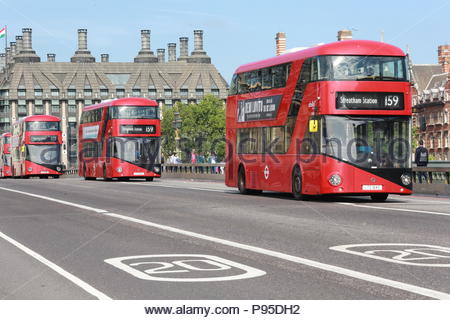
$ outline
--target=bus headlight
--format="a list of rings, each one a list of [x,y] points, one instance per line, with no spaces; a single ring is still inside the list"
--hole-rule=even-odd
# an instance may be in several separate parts
[[[116,170],[118,173],[122,173],[123,169],[121,167],[117,167],[119,168],[116,168]]]
[[[56,167],[56,171],[59,171],[57,172],[61,171],[61,167],[57,166],[59,167]]]
[[[155,173],[159,173],[160,172],[160,168],[158,167],[154,167],[154,171]]]
[[[407,185],[411,184],[411,178],[410,174],[406,173],[402,174],[401,178],[401,182],[405,185]]]
[[[341,184],[342,180],[341,176],[338,174],[334,174],[330,176],[329,180],[328,180],[331,185],[333,186],[337,186]]]
[[[33,171],[33,168],[32,167],[28,167],[28,171],[31,172]]]

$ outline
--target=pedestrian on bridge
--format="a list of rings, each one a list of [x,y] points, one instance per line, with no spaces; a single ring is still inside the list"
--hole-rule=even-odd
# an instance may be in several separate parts
[[[424,143],[422,139],[419,142],[419,147],[416,149],[415,154],[415,162],[418,168],[419,167],[427,167],[427,166],[429,159],[429,154],[428,149],[424,147]],[[427,182],[427,176],[426,172],[422,171],[419,171],[418,174],[419,183],[422,183],[422,179],[423,177],[426,184]]]

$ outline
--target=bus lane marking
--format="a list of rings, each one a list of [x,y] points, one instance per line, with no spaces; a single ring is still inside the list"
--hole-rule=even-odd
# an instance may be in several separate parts
[[[266,272],[252,267],[215,256],[196,254],[164,254],[160,255],[146,255],[122,257],[106,259],[105,262],[140,279],[145,280],[176,282],[201,282],[224,281],[248,279],[263,276]]]
[[[372,244],[355,244],[334,246],[329,248],[330,249],[336,251],[364,257],[374,259],[400,264],[416,266],[431,267],[445,267],[450,268],[450,248],[441,246],[420,244],[388,243],[374,243]]]
[[[338,202],[337,204],[356,207],[372,209],[380,210],[399,211],[405,212],[420,213],[428,214],[433,215],[450,216],[450,213],[431,211],[420,210],[410,209],[397,208],[387,207],[382,207],[366,205],[354,204],[355,203]]]
[[[287,261],[334,273],[393,288],[436,299],[450,300],[450,293],[443,292],[427,288],[409,284],[345,268],[316,261],[254,246],[202,234],[160,224],[123,215],[112,213],[99,209],[82,205],[87,210],[93,211],[109,217],[114,217],[118,219],[152,227],[162,230],[212,242],[227,246],[249,251]],[[71,206],[80,207],[80,205],[69,202],[11,189],[0,187],[0,190],[4,190],[23,194]]]

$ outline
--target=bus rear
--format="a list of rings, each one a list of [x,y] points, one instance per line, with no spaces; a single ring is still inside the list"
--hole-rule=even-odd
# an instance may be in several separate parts
[[[22,119],[13,125],[12,150],[13,155],[12,158],[12,175],[16,177],[28,178],[32,177],[49,178],[47,177],[59,178],[63,171],[63,165],[61,161],[61,156],[62,134],[60,126],[60,120],[58,117],[46,115],[37,115],[35,116],[29,116]]]
[[[80,175],[87,179],[103,178],[109,180],[116,178],[120,180],[127,180],[131,178],[144,178],[148,181],[161,177],[161,158],[160,153],[161,135],[158,105],[156,101],[142,98],[125,98],[105,102],[101,104],[87,107],[83,110],[82,121],[79,132],[81,138],[80,149]]]
[[[11,177],[11,160],[10,147],[11,133],[7,132],[7,133],[2,134],[0,138],[0,177],[3,178]]]

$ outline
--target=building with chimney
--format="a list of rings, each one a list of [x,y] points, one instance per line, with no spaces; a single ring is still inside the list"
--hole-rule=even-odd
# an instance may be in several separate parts
[[[110,62],[109,54],[101,54],[99,63],[88,49],[87,29],[78,29],[78,47],[69,62],[57,62],[55,53],[47,53],[47,61],[42,61],[32,48],[32,29],[24,28],[21,36],[16,36],[15,42],[11,42],[5,53],[0,54],[0,134],[10,130],[12,123],[27,115],[51,114],[62,118],[63,140],[63,150],[62,159],[68,168],[76,166],[77,156],[77,124],[84,106],[100,102],[102,100],[133,96],[148,98],[158,101],[160,105],[173,106],[176,102],[187,103],[197,103],[206,95],[211,94],[225,101],[227,94],[228,85],[211,61],[203,47],[203,30],[194,30],[194,50],[189,54],[189,38],[180,37],[180,53],[177,58],[177,43],[168,43],[168,60],[165,56],[165,49],[157,49],[157,56],[151,49],[151,30],[141,30],[141,48],[133,62]]]
[[[450,160],[450,148],[449,141],[450,125],[449,121],[450,105],[450,45],[442,45],[438,47],[438,64],[419,64],[411,66],[411,75],[413,83],[413,123],[417,127],[418,139],[424,141],[424,145],[428,148],[431,156],[437,160]]]

